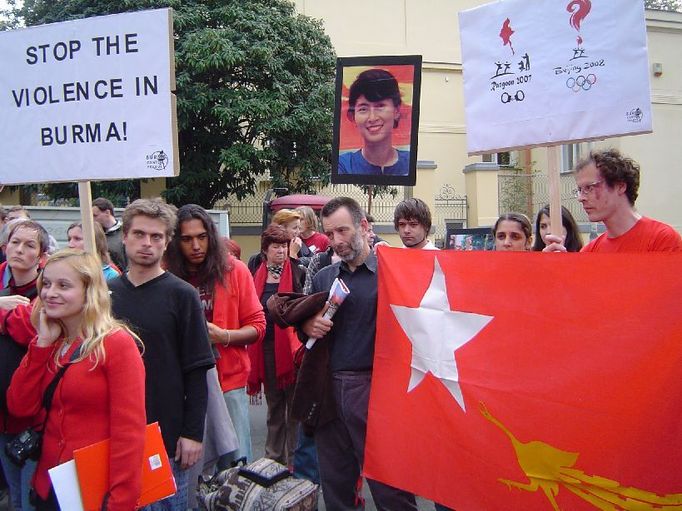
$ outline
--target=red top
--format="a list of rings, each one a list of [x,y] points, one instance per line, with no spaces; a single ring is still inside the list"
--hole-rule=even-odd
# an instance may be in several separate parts
[[[14,341],[23,346],[28,346],[31,340],[35,337],[37,333],[30,320],[33,304],[28,305],[19,305],[14,309],[10,311],[8,310],[0,309],[0,331],[12,337]]]
[[[135,342],[127,332],[119,330],[104,339],[105,358],[95,365],[89,358],[75,363],[65,372],[54,394],[43,438],[41,454],[33,481],[36,492],[44,499],[49,495],[51,484],[47,470],[72,459],[74,450],[110,438],[110,473],[108,511],[132,511],[140,495],[146,418],[145,407],[145,374],[142,358]],[[41,412],[43,394],[56,372],[53,353],[61,346],[38,347],[34,340],[30,345],[27,354],[15,373],[8,391],[8,405],[11,412],[18,416],[33,416]],[[67,364],[80,339],[60,359],[60,363]]]
[[[263,338],[266,324],[264,312],[255,290],[253,279],[246,265],[241,261],[230,256],[232,269],[226,274],[222,285],[216,285],[214,291],[213,316],[213,324],[225,329],[237,329],[248,325],[254,327],[258,334],[257,342]],[[225,346],[218,344],[217,348],[220,356],[216,361],[221,387],[224,392],[246,386],[247,380],[251,367],[246,346]]]
[[[679,233],[670,226],[664,223],[643,216],[630,230],[620,236],[611,238],[604,233],[582,248],[581,252],[619,253],[648,252],[673,252],[682,251],[682,239]]]
[[[311,236],[302,241],[310,248],[313,253],[323,252],[328,248],[329,244],[329,238],[326,236],[316,231],[315,230]]]

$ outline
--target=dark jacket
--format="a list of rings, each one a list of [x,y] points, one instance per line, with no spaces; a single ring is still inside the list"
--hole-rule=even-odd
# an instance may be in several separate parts
[[[319,340],[309,349],[305,349],[301,364],[297,376],[292,405],[292,417],[300,421],[305,433],[311,436],[316,428],[325,424],[336,418],[336,405],[333,394],[329,364],[329,346],[324,338]],[[272,296],[267,302],[267,306],[273,320],[281,327],[296,326],[317,313],[325,306],[328,295],[325,291],[311,295],[303,295],[295,293],[279,293]]]

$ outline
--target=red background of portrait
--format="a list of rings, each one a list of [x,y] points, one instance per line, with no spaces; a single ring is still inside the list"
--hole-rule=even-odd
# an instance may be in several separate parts
[[[398,82],[402,97],[401,116],[398,128],[394,129],[393,136],[393,146],[408,150],[410,143],[410,136],[412,121],[412,99],[414,75],[414,65],[387,65],[385,66],[350,66],[344,68],[341,104],[340,135],[339,151],[343,152],[360,149],[363,144],[362,138],[359,134],[355,126],[347,117],[348,107],[349,89],[357,75],[367,69],[382,69],[391,73]]]

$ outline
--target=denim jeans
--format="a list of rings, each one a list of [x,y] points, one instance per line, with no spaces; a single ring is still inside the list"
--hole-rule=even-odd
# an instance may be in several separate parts
[[[37,463],[32,460],[28,460],[24,466],[20,467],[13,463],[7,456],[5,452],[5,445],[17,436],[13,434],[0,434],[0,462],[2,465],[8,485],[12,506],[15,511],[33,511],[34,507],[29,503],[29,493],[32,479]]]
[[[180,464],[171,459],[170,462],[174,477],[176,482],[177,490],[176,494],[167,498],[156,502],[144,507],[141,511],[186,511],[188,508],[188,471],[180,468]]]
[[[298,439],[296,448],[294,452],[293,469],[293,474],[295,478],[308,480],[316,484],[320,484],[319,468],[318,464],[317,451],[315,445],[314,437],[310,437],[304,434],[303,429],[299,424],[298,433]]]
[[[228,410],[231,419],[236,432],[239,443],[239,448],[231,453],[221,456],[217,466],[220,471],[230,467],[232,462],[244,457],[248,462],[252,461],[251,433],[250,429],[248,397],[246,393],[246,388],[242,387],[228,391],[223,394]]]

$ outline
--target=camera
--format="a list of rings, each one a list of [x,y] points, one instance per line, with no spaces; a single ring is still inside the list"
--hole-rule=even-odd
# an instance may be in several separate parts
[[[23,466],[28,459],[37,460],[40,455],[42,437],[42,433],[30,428],[20,433],[11,441],[5,445],[5,451],[9,459],[18,466]]]

